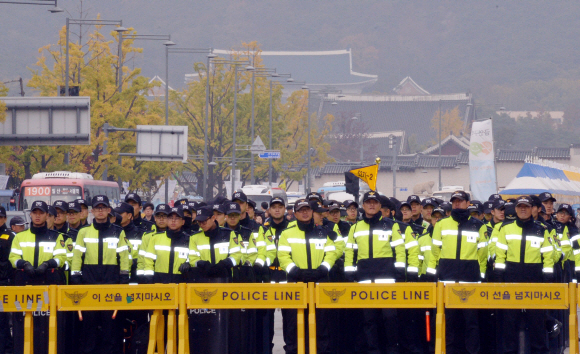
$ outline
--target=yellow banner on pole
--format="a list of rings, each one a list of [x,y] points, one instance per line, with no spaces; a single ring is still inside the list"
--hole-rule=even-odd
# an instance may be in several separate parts
[[[368,184],[371,190],[376,191],[376,186],[378,174],[378,169],[379,165],[377,164],[376,164],[348,171],[352,173],[363,181]]]

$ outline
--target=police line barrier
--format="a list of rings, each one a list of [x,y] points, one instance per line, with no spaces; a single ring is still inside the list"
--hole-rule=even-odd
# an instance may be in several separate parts
[[[445,308],[460,309],[552,309],[569,310],[569,354],[579,354],[577,305],[580,301],[580,294],[576,284],[524,284],[490,283],[473,284],[459,283],[409,283],[387,284],[332,283],[246,284],[223,284],[218,283],[200,284],[181,284],[143,285],[17,286],[0,287],[0,312],[25,312],[25,324],[24,353],[33,353],[33,326],[32,315],[34,311],[50,311],[49,353],[56,353],[56,320],[58,311],[76,311],[121,310],[152,310],[148,353],[164,352],[165,343],[163,310],[168,310],[167,321],[167,353],[190,353],[187,309],[268,309],[281,308],[298,310],[298,353],[305,353],[304,310],[310,308],[308,321],[309,329],[309,348],[312,353],[316,352],[316,327],[315,308],[437,308],[436,335],[436,354],[445,353]],[[177,328],[179,328],[179,340],[175,341]],[[176,309],[180,314],[176,320]]]
[[[573,283],[567,284],[525,283],[479,283],[475,284],[467,283],[438,283],[437,305],[436,354],[445,353],[446,348],[445,337],[445,308],[462,309],[548,309],[569,310],[569,344],[569,353],[578,354],[577,289],[577,284]]]
[[[24,353],[34,353],[33,340],[33,312],[47,311],[49,307],[50,299],[48,286],[21,286],[17,287],[11,286],[0,287],[0,312],[25,312],[24,325]]]

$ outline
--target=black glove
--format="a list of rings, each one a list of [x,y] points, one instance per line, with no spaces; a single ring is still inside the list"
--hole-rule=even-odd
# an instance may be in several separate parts
[[[543,273],[543,277],[544,283],[552,283],[556,280],[555,279],[554,273]]]
[[[301,276],[301,270],[299,267],[295,266],[288,272],[288,280],[295,281],[297,281]]]
[[[47,269],[56,268],[58,267],[58,263],[54,259],[50,259],[50,260],[44,262],[40,265],[37,267],[36,271],[35,271],[37,275],[41,275],[45,273]]]
[[[307,269],[309,270],[301,270],[301,274],[300,276],[302,280],[303,281],[307,283],[311,282],[315,282],[319,280],[318,277],[318,270],[313,270]]]
[[[228,270],[232,268],[233,266],[231,259],[227,258],[218,262],[218,264],[222,266],[224,268]]]
[[[129,284],[130,278],[128,273],[121,273],[120,276],[119,283],[122,284]]]
[[[43,275],[49,267],[47,262],[44,262],[38,266],[35,271],[36,274],[39,275]]]
[[[403,267],[395,267],[395,281],[398,282],[404,282],[406,278],[405,275],[406,275],[405,268]]]
[[[211,264],[210,262],[201,260],[198,260],[196,263],[196,267],[202,270],[207,270],[207,269]]]
[[[71,275],[69,279],[69,284],[72,285],[81,285],[82,283],[82,276],[79,274],[74,274],[76,275]]]
[[[419,280],[418,273],[416,272],[407,272],[407,282],[418,282]]]
[[[356,278],[356,272],[352,271],[348,271],[350,272],[345,272],[345,278],[346,282],[355,282]]]
[[[179,270],[180,273],[185,274],[189,272],[191,268],[191,266],[189,262],[185,262],[181,264],[178,270]]]
[[[421,276],[421,279],[425,282],[437,282],[437,278],[435,274],[429,273],[427,272]]]
[[[257,263],[256,262],[253,266],[253,268],[255,275],[265,275],[265,269],[267,269],[266,267]]]
[[[19,261],[18,264],[18,269],[21,269],[29,275],[31,276],[35,275],[35,270],[31,264],[27,261]]]
[[[328,277],[329,271],[324,265],[321,265],[317,268],[316,273],[316,281],[321,280]]]
[[[503,269],[498,269],[496,266],[493,271],[493,282],[504,282],[504,278],[505,270]]]

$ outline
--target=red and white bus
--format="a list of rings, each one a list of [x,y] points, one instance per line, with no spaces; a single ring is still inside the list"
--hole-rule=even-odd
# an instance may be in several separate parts
[[[34,201],[41,200],[50,205],[57,200],[70,201],[77,199],[84,198],[90,204],[92,197],[96,195],[107,195],[113,207],[117,205],[120,201],[120,190],[118,184],[114,182],[106,181],[94,180],[92,175],[84,173],[71,172],[67,171],[56,171],[54,172],[46,172],[34,174],[32,178],[23,181],[20,190],[20,195],[19,210],[28,210]]]

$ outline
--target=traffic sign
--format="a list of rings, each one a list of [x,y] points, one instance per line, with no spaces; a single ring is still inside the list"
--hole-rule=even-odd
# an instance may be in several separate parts
[[[250,151],[254,154],[258,154],[263,152],[267,149],[266,148],[259,135],[256,138],[250,147]]]
[[[281,157],[281,152],[278,150],[268,150],[259,154],[260,159],[261,158],[268,159],[280,159]]]

